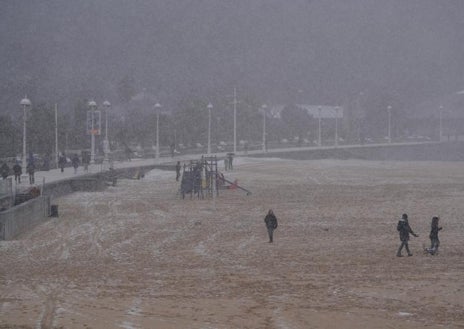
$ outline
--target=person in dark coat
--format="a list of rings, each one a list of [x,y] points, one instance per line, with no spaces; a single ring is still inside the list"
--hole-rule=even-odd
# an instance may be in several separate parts
[[[66,156],[63,152],[59,158],[59,162],[58,160],[59,163],[58,163],[62,173],[64,172],[64,167],[65,167],[67,162],[66,157]]]
[[[34,161],[29,161],[29,163],[27,165],[26,170],[29,175],[29,182],[31,185],[35,183],[35,177],[34,179],[35,170],[35,166]]]
[[[402,256],[401,252],[404,246],[408,254],[408,256],[412,256],[412,254],[409,249],[408,244],[409,238],[409,234],[411,234],[416,237],[418,237],[418,235],[413,232],[408,222],[408,215],[403,213],[402,218],[398,223],[397,226],[397,230],[399,233],[401,244],[397,252],[397,257],[402,257]]]
[[[76,155],[78,154],[74,154],[74,155],[72,159],[72,164],[74,168],[74,173],[77,174],[77,170],[79,166],[80,161],[78,156]]]
[[[131,161],[131,159],[133,152],[128,146],[126,146],[125,151],[126,157],[128,161]]]
[[[229,153],[227,154],[228,164],[228,168],[229,170],[233,170],[233,155],[235,154],[231,153]]]
[[[20,162],[16,162],[14,166],[13,165],[13,170],[15,178],[15,182],[19,184],[21,183],[22,166],[18,163]]]
[[[90,154],[86,151],[84,152],[82,152],[82,162],[84,167],[84,171],[87,172],[88,172],[88,168],[90,161]]]
[[[175,166],[176,172],[176,181],[179,181],[179,179],[181,175],[181,166],[180,161],[177,161],[176,168]]]
[[[438,232],[443,229],[441,228],[443,227],[439,227],[439,217],[435,216],[432,218],[431,227],[431,231],[429,236],[431,241],[431,246],[428,250],[431,255],[437,254],[440,243],[438,236]]]
[[[278,225],[276,216],[274,214],[272,209],[270,209],[264,219],[268,233],[269,237],[269,243],[272,243],[273,241],[273,233],[275,229],[276,229]]]
[[[6,162],[4,162],[0,169],[2,178],[5,180],[8,177],[10,169]]]
[[[48,153],[44,156],[43,163],[43,170],[45,171],[49,171],[50,169],[50,155]]]

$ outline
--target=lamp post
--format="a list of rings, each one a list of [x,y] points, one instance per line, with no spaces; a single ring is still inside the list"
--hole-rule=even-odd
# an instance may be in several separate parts
[[[156,145],[155,158],[158,159],[159,159],[160,155],[160,151],[159,149],[160,145],[159,140],[159,114],[161,106],[158,102],[154,106],[156,113]]]
[[[104,147],[104,151],[105,161],[107,161],[109,160],[108,156],[110,151],[108,135],[108,112],[111,106],[111,104],[109,101],[105,100],[103,103],[103,105],[105,109],[105,132]]]
[[[31,103],[29,99],[25,96],[20,102],[20,104],[23,108],[23,146],[22,165],[24,171],[25,169],[27,164],[26,159],[27,154],[26,151],[26,128],[27,114],[27,110],[30,106],[31,108]]]
[[[58,144],[58,113],[57,104],[55,104],[54,114],[55,116],[55,158],[56,168],[58,168],[59,157]]]
[[[391,143],[392,139],[391,141],[391,111],[392,107],[390,105],[387,107],[388,113],[388,143]]]
[[[208,136],[207,153],[210,154],[211,154],[211,111],[213,107],[213,106],[210,102],[207,106],[208,112]]]
[[[237,151],[236,144],[237,139],[236,132],[237,128],[236,111],[237,100],[236,99],[236,88],[234,88],[234,102],[233,100],[234,108],[233,114],[234,116],[234,123],[233,140],[233,148],[235,155]]]
[[[439,111],[439,139],[440,143],[442,141],[443,131],[442,121],[443,113],[443,106],[440,106]]]
[[[339,107],[337,107],[339,106],[335,107],[335,146],[338,146],[338,119],[339,111]]]
[[[91,153],[90,164],[94,164],[95,162],[95,131],[94,123],[95,125],[94,119],[95,115],[95,111],[97,107],[97,103],[96,102],[92,100],[93,101],[89,101],[88,105],[90,109],[90,119],[91,123],[90,127],[91,143]]]
[[[265,104],[262,105],[263,121],[263,127],[262,144],[262,148],[263,152],[266,152],[266,115],[267,105]]]
[[[318,107],[318,145],[319,147],[322,146],[322,142],[321,125],[321,116],[322,108],[320,107]]]

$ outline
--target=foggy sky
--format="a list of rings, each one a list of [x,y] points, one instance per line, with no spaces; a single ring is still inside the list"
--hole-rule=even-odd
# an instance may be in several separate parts
[[[409,106],[434,97],[464,89],[464,1],[454,0],[191,0],[156,1],[142,0],[23,1],[2,0],[0,7],[0,113],[17,111],[19,100],[26,94],[35,102],[57,102],[71,106],[79,97],[117,100],[117,83],[125,76],[133,77],[138,90],[145,88],[167,103],[191,96],[208,98],[231,93],[232,87],[237,87],[237,92],[275,103],[295,102],[311,104],[337,104],[362,91],[375,87]]]

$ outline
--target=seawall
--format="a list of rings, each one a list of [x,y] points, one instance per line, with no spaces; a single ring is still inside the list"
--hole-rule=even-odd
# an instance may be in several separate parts
[[[464,161],[464,142],[453,142],[437,143],[392,144],[335,147],[300,149],[295,148],[289,151],[269,151],[265,153],[260,153],[248,155],[254,157],[271,157],[269,156],[299,160],[324,159],[352,159],[375,160],[380,161],[384,160],[399,161]]]
[[[0,212],[0,240],[11,240],[41,222],[47,220],[51,213],[50,209],[53,198],[61,196],[78,191],[101,191],[112,184],[112,178],[130,178],[135,179],[139,178],[146,172],[156,168],[168,170],[174,170],[174,165],[137,165],[133,167],[115,169],[111,172],[107,171],[86,174],[66,179],[45,183],[43,186],[41,196],[32,199]]]

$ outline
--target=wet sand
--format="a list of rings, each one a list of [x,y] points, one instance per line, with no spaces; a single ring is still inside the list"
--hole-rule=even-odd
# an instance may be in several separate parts
[[[221,190],[218,199],[180,199],[174,172],[151,171],[143,180],[120,180],[117,186],[98,193],[76,193],[54,200],[59,206],[59,218],[53,218],[14,240],[0,242],[0,328],[303,328],[464,328],[464,252],[462,239],[464,231],[464,165],[460,162],[386,162],[342,160],[297,161],[273,159],[238,159],[232,172],[224,172],[228,180],[235,180],[253,192],[249,197],[241,190]],[[411,227],[420,236],[411,240],[410,247],[415,256],[399,258],[395,256],[399,241],[396,224],[403,212],[409,213]],[[440,215],[443,229],[440,233],[441,246],[439,255],[431,256],[423,253],[423,246],[427,244],[432,215]],[[272,245],[268,240],[263,218],[269,208],[273,209],[279,221]]]

